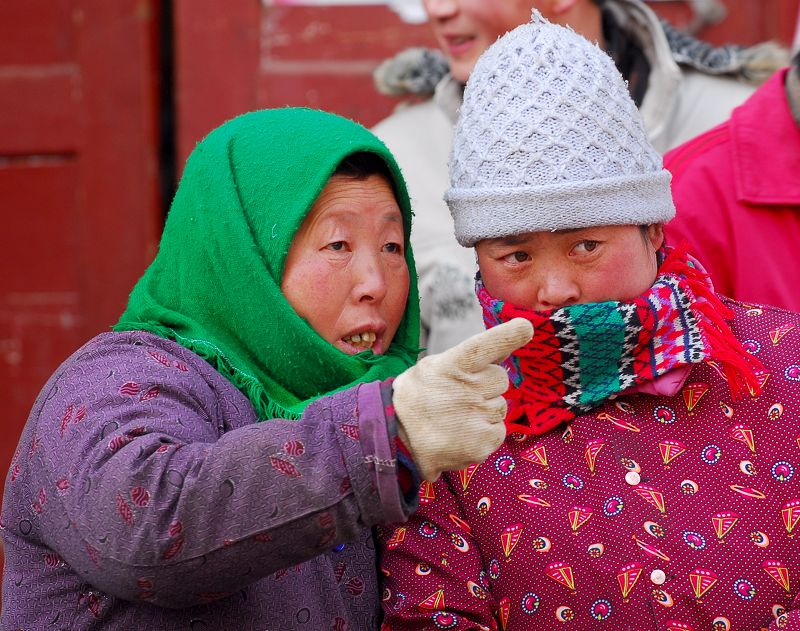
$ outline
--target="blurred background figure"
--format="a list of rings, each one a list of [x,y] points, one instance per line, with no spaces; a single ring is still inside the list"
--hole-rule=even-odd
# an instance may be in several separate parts
[[[708,269],[718,292],[742,301],[771,304],[795,311],[800,310],[800,292],[797,281],[800,258],[796,245],[800,240],[800,56],[794,55],[790,68],[779,71],[743,104],[734,110],[729,120],[666,154],[665,167],[673,173],[672,188],[677,211],[676,218],[666,226],[668,240],[674,245],[686,239]]]
[[[438,352],[483,329],[482,315],[474,296],[473,284],[476,267],[473,253],[455,244],[451,217],[442,199],[447,180],[447,162],[453,127],[462,98],[463,88],[479,55],[501,35],[528,20],[534,7],[552,22],[567,25],[608,51],[628,83],[630,93],[641,112],[653,146],[662,152],[723,121],[733,108],[752,94],[753,86],[788,60],[788,54],[777,46],[766,44],[751,48],[729,45],[716,48],[675,29],[656,15],[642,0],[423,0],[441,53],[420,49],[406,51],[376,70],[377,88],[387,94],[426,93],[431,97],[423,102],[399,110],[373,129],[393,151],[406,176],[416,216],[412,239],[417,257],[424,343],[430,352]]]
[[[795,33],[792,45],[792,50],[795,52],[800,50],[800,10],[798,10],[797,23],[795,29]]]
[[[695,34],[707,27],[720,22],[727,17],[728,11],[724,3],[720,0],[689,0],[694,15],[692,19],[686,27],[686,31],[691,34]]]

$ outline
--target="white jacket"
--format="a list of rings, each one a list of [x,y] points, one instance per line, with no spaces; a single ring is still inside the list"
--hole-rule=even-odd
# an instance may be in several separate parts
[[[454,125],[464,89],[448,74],[437,85],[433,97],[425,102],[402,107],[372,130],[387,144],[399,163],[407,182],[415,215],[411,238],[419,277],[423,342],[430,353],[439,352],[484,329],[481,311],[474,293],[474,278],[477,268],[474,251],[462,247],[455,242],[452,218],[442,198],[449,179],[447,166]],[[729,76],[715,76],[677,65],[658,17],[639,0],[607,0],[604,6],[622,28],[637,38],[650,64],[648,86],[640,111],[654,146],[662,153],[727,119],[732,109],[753,93],[754,87]]]
[[[639,0],[607,0],[603,7],[612,13],[617,24],[625,31],[632,34],[640,43],[651,66],[646,94],[639,109],[652,143],[657,150],[663,153],[726,120],[734,107],[742,103],[756,88],[732,77],[711,75],[686,67],[679,66],[673,58],[673,53],[656,14]]]

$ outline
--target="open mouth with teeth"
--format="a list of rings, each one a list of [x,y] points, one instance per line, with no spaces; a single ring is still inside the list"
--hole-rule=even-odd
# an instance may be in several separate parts
[[[446,45],[451,54],[455,56],[458,56],[470,50],[475,41],[475,37],[470,35],[450,35],[445,37]]]
[[[464,44],[468,42],[472,41],[473,37],[469,36],[457,36],[453,37],[450,37],[448,41],[452,44],[456,46]]]
[[[357,348],[365,350],[372,348],[377,338],[376,332],[366,331],[359,334],[358,333],[342,338],[343,341],[348,344]]]

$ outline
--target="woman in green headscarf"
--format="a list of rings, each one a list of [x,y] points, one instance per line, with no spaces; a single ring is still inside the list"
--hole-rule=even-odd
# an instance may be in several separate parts
[[[3,513],[6,564],[2,628],[36,628],[55,620],[69,628],[238,629],[376,629],[380,622],[372,525],[405,520],[416,505],[419,476],[434,480],[440,472],[483,460],[502,441],[506,375],[495,363],[530,337],[530,328],[497,328],[447,354],[429,357],[413,367],[417,354],[418,311],[413,259],[409,246],[411,212],[403,179],[387,148],[363,127],[333,115],[301,108],[253,112],[226,123],[201,142],[190,157],[167,220],[158,255],[134,289],[115,331],[97,336],[64,363],[43,389],[24,431],[6,489]]]

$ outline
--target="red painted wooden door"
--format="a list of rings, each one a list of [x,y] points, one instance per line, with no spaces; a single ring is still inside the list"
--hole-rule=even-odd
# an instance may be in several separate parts
[[[4,478],[21,430],[37,394],[56,367],[85,341],[117,321],[130,289],[152,255],[161,223],[157,144],[158,49],[156,0],[26,0],[0,2],[0,207],[3,216],[0,232],[0,357],[0,469]]]
[[[278,6],[267,0],[227,0],[223,12],[217,0],[174,0],[175,44],[176,143],[180,166],[196,143],[209,131],[232,116],[257,108],[292,106],[306,106],[332,111],[371,126],[391,112],[398,100],[379,95],[374,89],[371,76],[376,66],[386,58],[411,45],[435,46],[428,24],[406,24],[394,11],[379,3],[354,6],[301,6]]]
[[[744,45],[751,45],[768,40],[774,40],[788,47],[792,42],[800,4],[799,0],[721,0],[727,11],[727,16],[720,22],[708,27],[698,34],[701,39],[717,44],[734,43]],[[692,21],[691,3],[686,0],[645,0],[657,13],[681,29]]]
[[[351,6],[330,1],[330,6],[317,6],[302,0],[227,0],[224,11],[217,0],[174,0],[176,44],[176,133],[180,165],[199,139],[219,124],[241,112],[263,107],[304,106],[327,109],[371,126],[390,113],[399,101],[376,94],[371,77],[372,71],[384,59],[409,46],[435,46],[428,24],[405,24],[396,13],[380,3]],[[788,46],[792,40],[800,0],[724,0],[729,15],[724,21],[703,31],[699,36],[717,44],[732,42],[749,45],[772,38]],[[691,9],[685,0],[651,0],[648,5],[681,28],[691,20]]]

